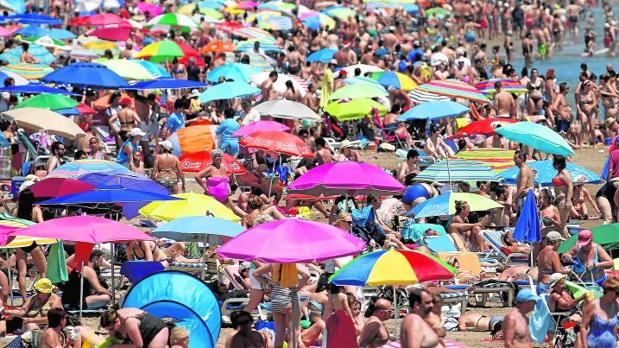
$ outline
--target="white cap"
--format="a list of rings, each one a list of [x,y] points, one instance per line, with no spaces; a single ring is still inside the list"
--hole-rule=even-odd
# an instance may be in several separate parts
[[[171,141],[167,140],[165,140],[160,142],[159,141],[159,145],[166,149],[166,150],[171,151],[173,146]]]
[[[131,129],[131,132],[130,130],[129,134],[131,137],[140,136],[144,136],[147,134],[141,130],[142,129],[136,127],[136,128]]]
[[[190,92],[191,97],[198,97],[200,96],[200,92],[196,89],[191,90],[191,94]]]

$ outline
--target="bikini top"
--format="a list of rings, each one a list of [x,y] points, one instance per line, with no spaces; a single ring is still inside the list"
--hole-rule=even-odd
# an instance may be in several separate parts
[[[566,186],[568,185],[564,182],[563,178],[556,176],[558,177],[554,177],[551,182],[552,186],[558,187],[562,186]]]

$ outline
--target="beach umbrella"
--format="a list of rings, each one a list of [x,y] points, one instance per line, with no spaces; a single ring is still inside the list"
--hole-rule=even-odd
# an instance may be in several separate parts
[[[23,77],[16,73],[9,70],[4,69],[0,69],[0,82],[3,86],[4,81],[8,78],[12,78],[15,82],[15,86],[9,86],[9,87],[13,87],[24,86],[29,84],[29,81]],[[8,87],[3,87],[3,88],[7,88]]]
[[[225,42],[220,40],[216,40],[210,42],[201,48],[199,52],[204,54],[209,53],[221,53],[232,52],[236,49],[235,45],[231,42]]]
[[[195,49],[190,45],[181,40],[177,40],[176,43],[179,47],[183,53],[183,57],[178,59],[179,63],[187,65],[190,58],[194,59],[195,64],[203,68],[205,64],[201,54]]]
[[[236,47],[233,51],[248,52],[252,52],[254,49],[255,42],[258,42],[260,45],[260,49],[267,53],[273,52],[274,53],[284,52],[281,47],[274,43],[262,43],[256,40],[246,40],[244,41],[238,41],[235,43]]]
[[[372,79],[368,77],[362,76],[357,76],[355,77],[348,77],[344,79],[344,85],[363,84],[367,84],[371,86],[369,87],[373,87],[378,88],[382,90],[386,93],[388,93],[386,88],[384,87],[375,80]]]
[[[520,242],[535,243],[541,241],[541,222],[535,194],[533,189],[529,189],[514,229],[513,236],[515,240]]]
[[[266,30],[289,31],[293,29],[293,23],[292,18],[286,16],[282,16],[280,12],[260,11],[255,15],[255,19],[257,22],[258,27]]]
[[[426,17],[431,17],[442,18],[446,16],[450,16],[451,15],[450,11],[441,7],[435,7],[424,11]]]
[[[78,41],[81,42],[82,46],[91,50],[96,51],[102,56],[105,50],[111,50],[114,55],[117,55],[119,52],[117,44],[113,42],[104,40],[99,40],[93,37],[91,38],[87,38]]]
[[[426,102],[415,106],[399,116],[397,121],[409,121],[417,119],[421,119],[430,120],[453,117],[458,117],[470,112],[469,108],[459,103],[451,101],[433,101],[431,102]]]
[[[37,198],[45,198],[62,196],[92,190],[96,187],[94,186],[78,180],[67,178],[48,178],[37,182],[30,186],[29,188]]]
[[[514,150],[507,149],[487,148],[478,148],[464,151],[460,151],[454,155],[455,158],[477,162],[480,162],[488,166],[498,173],[500,173],[505,170],[512,167],[514,162],[513,161]]]
[[[321,118],[312,110],[304,104],[284,99],[278,99],[274,100],[269,100],[257,105],[254,109],[262,115],[267,115],[275,118],[288,119],[302,119],[317,120]]]
[[[296,219],[286,219],[282,220],[272,221],[257,225],[243,232],[217,249],[217,253],[224,258],[230,258],[248,261],[254,261],[280,263],[306,263],[319,262],[339,257],[358,254],[365,246],[365,242],[342,229],[318,222]],[[292,287],[292,318],[296,318],[298,312],[297,289]],[[296,320],[292,320],[292,337],[293,347],[296,347]]]
[[[412,216],[416,219],[428,217],[447,216],[455,214],[455,201],[464,201],[468,203],[471,211],[484,211],[496,208],[502,208],[502,205],[489,198],[478,194],[449,191],[445,193],[427,200],[414,207],[405,215]]]
[[[522,144],[545,153],[566,156],[572,156],[575,154],[571,147],[563,137],[551,129],[540,124],[525,122],[519,122],[510,125],[506,125],[495,130],[499,134],[508,139]]]
[[[231,63],[229,64],[225,64],[211,70],[207,75],[207,80],[213,82],[218,82],[220,78],[224,78],[226,80],[231,80],[239,82],[243,82],[247,83],[251,82],[251,76],[262,71],[248,64],[236,63]]]
[[[385,195],[401,194],[405,187],[382,168],[368,163],[347,161],[323,164],[310,170],[290,184],[288,187],[288,192],[308,194],[316,196],[325,195],[347,194],[351,192],[358,194],[368,195],[371,194],[380,196]]]
[[[313,157],[313,153],[302,139],[295,135],[280,131],[261,131],[245,136],[239,140],[239,145],[249,148],[273,152],[283,155],[302,157]]]
[[[375,87],[368,84],[354,84],[340,88],[333,92],[329,99],[331,100],[340,99],[370,98],[383,97],[388,96],[388,92],[383,89],[385,88]]]
[[[326,8],[323,12],[331,17],[338,18],[336,19],[343,20],[348,20],[348,18],[353,17],[357,14],[355,10],[351,8],[340,6],[333,6]]]
[[[268,10],[285,12],[289,12],[293,11],[296,7],[295,4],[291,3],[287,3],[282,1],[270,1],[268,2],[262,3],[257,6],[258,11],[259,10]]]
[[[434,80],[421,85],[417,88],[422,91],[444,96],[451,98],[460,98],[483,103],[489,103],[490,101],[486,96],[474,87],[459,80],[447,79],[449,80]]]
[[[137,2],[137,10],[143,14],[149,13],[152,16],[158,16],[164,12],[163,8],[155,4],[147,2]]]
[[[548,186],[552,186],[552,180],[559,172],[553,167],[552,160],[543,160],[541,161],[528,162],[527,164],[535,173],[534,183],[537,185]],[[602,183],[602,178],[596,173],[572,162],[568,162],[566,168],[570,174],[573,183],[575,184],[579,183],[598,184]],[[513,166],[499,174],[507,184],[516,184],[517,177],[519,170],[518,166]]]
[[[616,249],[619,244],[619,223],[609,224],[601,225],[590,228],[591,232],[592,232],[593,242],[603,246],[608,251]],[[562,254],[568,251],[573,247],[574,247],[578,239],[578,234],[575,234],[565,241],[561,243],[560,247],[558,248],[558,252]]]
[[[81,86],[85,87],[109,89],[128,87],[128,83],[120,76],[105,66],[97,63],[82,62],[78,62],[66,66],[56,70],[44,76],[41,80],[45,82],[63,85]]]
[[[14,32],[15,35],[21,35],[25,37],[30,37],[35,36],[39,37],[49,35],[49,31],[37,25],[30,25],[22,27]]]
[[[183,32],[187,32],[197,30],[199,26],[191,17],[184,15],[176,13],[166,13],[155,17],[148,21],[145,26],[150,27],[157,25],[165,25],[173,27],[178,28]]]
[[[257,132],[264,131],[281,131],[286,132],[290,131],[290,127],[278,122],[274,121],[265,120],[261,120],[242,127],[232,134],[232,137],[241,137],[249,135]]]
[[[254,27],[241,27],[231,30],[233,35],[239,37],[244,38],[250,40],[256,40],[262,43],[269,43],[274,44],[276,40],[275,39],[272,34],[267,31],[260,28]]]
[[[502,177],[488,166],[480,162],[476,162],[465,160],[458,160],[441,161],[434,163],[426,168],[413,179],[419,181],[426,181],[430,182],[434,181],[441,182],[459,182],[482,181],[502,181]]]
[[[116,41],[127,41],[129,38],[134,28],[129,22],[121,24],[111,24],[96,28],[86,33],[90,36],[98,38],[103,40]]]
[[[331,61],[337,51],[336,49],[332,49],[327,48],[312,52],[311,54],[307,56],[306,61],[309,62],[316,62],[327,63]]]
[[[295,91],[299,91],[302,97],[306,95],[307,91],[308,85],[307,81],[295,75],[285,74],[278,74],[277,80],[272,84],[272,88],[277,92],[283,94],[289,88],[285,85],[287,81],[291,81],[295,90]],[[263,71],[253,75],[251,79],[256,85],[260,85],[269,78],[270,71]]]
[[[316,13],[306,16],[304,16],[301,20],[304,25],[310,29],[314,31],[318,31],[322,28],[329,30],[335,29],[336,23],[332,18],[325,14],[318,12],[314,12]]]
[[[24,38],[22,40],[31,44],[36,44],[48,48],[60,49],[61,50],[70,51],[73,47],[69,46],[62,41],[52,38],[49,34],[44,36],[32,36]]]
[[[160,194],[125,188],[121,186],[107,186],[107,187],[66,195],[47,200],[40,203],[42,205],[64,205],[87,204],[114,204],[134,202],[143,202],[160,201],[179,200],[179,198],[173,197],[167,194]]]
[[[165,77],[170,78],[171,76],[161,65],[148,61],[140,59],[130,59],[130,61],[134,61],[141,65],[147,70],[156,78],[160,78]]]
[[[30,81],[30,83],[34,82],[38,83],[41,78],[51,72],[55,70],[47,65],[40,64],[16,63],[4,66],[0,71],[7,74],[12,74],[11,77],[16,76],[20,76],[19,81],[17,78],[16,80],[19,84],[23,84],[24,79]]]
[[[410,91],[408,94],[411,99],[414,103],[419,104],[426,102],[442,100],[448,101],[451,100],[449,97],[444,96],[428,92],[423,91],[418,88],[417,89]]]
[[[475,121],[457,130],[451,138],[459,138],[466,137],[474,135],[484,135],[489,136],[495,134],[495,128],[509,124],[515,123],[519,121],[509,118],[488,118],[476,121]]]
[[[13,26],[5,27],[0,27],[0,37],[5,37],[3,38],[9,37],[14,35],[15,31],[16,31],[23,27],[20,25],[11,25]]]
[[[87,159],[85,160],[78,160],[70,162],[63,164],[56,168],[56,170],[68,172],[73,172],[82,174],[91,173],[123,174],[127,175],[140,176],[132,172],[127,168],[113,161],[97,160],[93,160]]]
[[[353,77],[355,76],[355,73],[356,69],[359,69],[361,73],[360,75],[361,77],[365,75],[366,73],[371,72],[371,73],[378,72],[383,72],[384,70],[378,67],[373,65],[361,64],[354,64],[356,65],[352,65],[342,68],[341,71],[346,71],[347,75]]]
[[[56,56],[50,53],[48,49],[40,45],[32,44],[29,48],[28,52],[40,63],[34,67],[41,65],[50,65],[56,61]],[[19,64],[21,61],[21,57],[23,53],[23,48],[20,46],[18,46],[5,51],[0,55],[0,59],[7,61],[10,64]],[[34,66],[31,64],[27,64],[31,67]]]
[[[210,151],[204,151],[200,152],[191,152],[183,153],[178,157],[181,165],[181,170],[184,172],[192,172],[197,173],[207,168],[212,163],[212,159]],[[222,161],[222,164],[227,175],[237,174],[238,175],[247,173],[247,169],[234,157],[228,154],[224,153]]]
[[[109,59],[105,60],[101,60],[100,63],[120,76],[125,80],[140,81],[149,81],[154,79],[154,76],[145,68],[141,64],[136,61],[129,60],[123,59]]]
[[[184,193],[172,195],[174,197],[180,198],[183,200],[167,201],[158,201],[150,203],[139,210],[142,215],[166,221],[169,221],[183,217],[194,216],[204,216],[211,215],[215,217],[235,222],[239,222],[240,218],[236,215],[228,208],[214,198],[207,195],[195,193]]]
[[[247,83],[237,81],[225,82],[210,87],[198,97],[202,103],[206,103],[217,100],[225,100],[256,95],[262,92],[260,89]]]
[[[16,122],[18,126],[35,131],[46,131],[50,134],[57,135],[71,139],[75,139],[78,135],[85,135],[84,131],[75,123],[67,117],[50,110],[28,107],[10,110],[3,112],[3,115]]]
[[[131,90],[140,90],[163,89],[188,89],[205,88],[206,86],[204,83],[196,81],[170,78],[158,78],[154,80],[138,82],[131,85],[130,87],[124,89]]]
[[[48,35],[55,39],[60,40],[64,40],[73,39],[77,37],[74,33],[68,30],[64,29],[56,28],[52,28],[51,30],[50,28]]]
[[[496,79],[492,79],[484,81],[479,82],[474,85],[477,89],[483,93],[488,95],[492,95],[496,93],[495,84],[497,82],[501,82],[502,86],[501,89],[510,93],[517,94],[523,94],[528,92],[527,87],[512,79],[506,78],[500,78]]]
[[[126,20],[115,14],[111,13],[102,13],[89,16],[85,19],[85,24],[95,26],[103,26],[115,24],[119,24],[128,23]]]
[[[31,108],[38,108],[52,110],[64,109],[76,107],[80,104],[73,99],[65,95],[61,94],[52,94],[42,93],[24,100],[15,106],[16,109],[28,107]]]
[[[199,124],[182,128],[170,136],[167,140],[171,141],[173,146],[172,149],[172,153],[177,156],[181,156],[181,154],[192,153],[210,152],[212,149],[216,148],[216,135],[217,125],[203,125]]]
[[[151,232],[151,236],[158,238],[168,238],[176,241],[193,242],[199,242],[204,241],[206,235],[220,236],[233,238],[245,230],[241,225],[230,221],[210,216],[191,216],[176,219],[161,225]]]
[[[372,74],[372,78],[376,80],[380,84],[385,87],[391,87],[395,89],[407,91],[415,89],[419,85],[408,76],[398,72],[388,71],[383,72],[376,72]]]
[[[388,112],[387,108],[382,104],[367,98],[358,98],[350,100],[339,100],[329,103],[323,110],[340,121],[346,121],[360,119],[368,116],[373,109],[377,109],[380,115],[384,115]]]
[[[162,40],[150,44],[141,49],[135,56],[135,58],[145,58],[151,61],[156,63],[170,61],[174,58],[184,57],[184,53],[177,43],[173,41],[169,40]]]
[[[41,93],[52,94],[71,95],[76,96],[80,94],[73,93],[64,89],[48,87],[44,85],[35,83],[30,83],[23,85],[16,85],[4,87],[0,88],[0,92],[16,93],[39,94]]]

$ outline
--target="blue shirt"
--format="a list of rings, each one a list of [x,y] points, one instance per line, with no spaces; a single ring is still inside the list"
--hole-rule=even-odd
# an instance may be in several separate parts
[[[185,127],[185,121],[183,116],[184,115],[180,114],[173,113],[169,115],[165,126],[169,129],[171,133],[173,133]]]
[[[414,48],[407,56],[407,60],[410,62],[414,62],[418,61],[422,59],[424,55],[424,51],[420,48]]]
[[[132,155],[134,151],[135,151],[134,146],[130,139],[127,139],[122,145],[117,155],[116,160],[117,163],[122,164],[128,163],[129,161],[128,155],[126,154],[124,150],[127,145],[131,150]]]
[[[217,129],[216,134],[220,136],[220,144],[227,143],[238,143],[238,138],[235,137],[231,137],[233,133],[237,131],[240,127],[239,123],[233,119],[226,119],[222,121]]]

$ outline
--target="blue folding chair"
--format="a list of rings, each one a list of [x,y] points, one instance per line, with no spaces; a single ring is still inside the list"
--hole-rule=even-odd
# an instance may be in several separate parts
[[[164,266],[160,262],[148,261],[125,261],[121,267],[120,273],[127,278],[130,282],[134,284],[144,278],[151,274],[161,272],[165,270]]]

